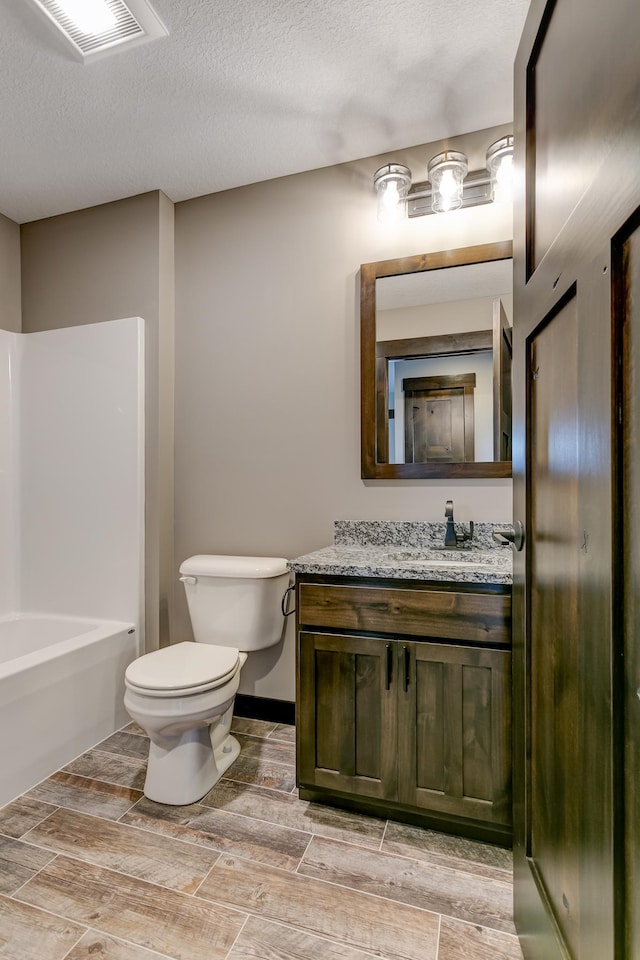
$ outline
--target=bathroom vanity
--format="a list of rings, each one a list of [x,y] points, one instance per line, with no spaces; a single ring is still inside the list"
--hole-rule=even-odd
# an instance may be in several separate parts
[[[336,524],[336,544],[290,563],[296,578],[296,610],[298,643],[297,746],[298,780],[301,798],[327,801],[483,839],[509,843],[511,829],[511,550],[491,540],[492,525],[481,525],[474,547],[452,551],[440,551],[442,524],[343,524]]]

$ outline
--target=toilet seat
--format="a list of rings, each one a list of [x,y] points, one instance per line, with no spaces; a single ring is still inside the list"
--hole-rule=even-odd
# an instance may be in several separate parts
[[[181,642],[146,654],[131,663],[125,671],[125,685],[129,688],[151,697],[185,696],[208,691],[223,685],[234,677],[240,667],[240,652],[235,648],[189,642]]]

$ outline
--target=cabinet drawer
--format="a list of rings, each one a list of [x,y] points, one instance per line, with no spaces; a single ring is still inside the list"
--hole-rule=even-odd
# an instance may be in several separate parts
[[[392,587],[379,587],[321,584],[304,582],[299,584],[298,605],[298,622],[303,626],[406,635],[498,644],[511,644],[511,597],[507,594],[488,594],[433,590],[421,590]]]

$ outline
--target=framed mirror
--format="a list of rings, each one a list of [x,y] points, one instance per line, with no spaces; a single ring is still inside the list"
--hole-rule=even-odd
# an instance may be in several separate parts
[[[490,478],[511,477],[511,372],[512,242],[506,241],[361,265],[361,446],[363,479]]]

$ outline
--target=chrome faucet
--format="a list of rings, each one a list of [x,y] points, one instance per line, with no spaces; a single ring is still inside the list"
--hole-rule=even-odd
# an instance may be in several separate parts
[[[472,520],[469,525],[469,532],[465,531],[457,532],[454,521],[453,508],[453,500],[446,500],[445,512],[446,524],[444,543],[445,548],[450,549],[456,549],[465,542],[473,539],[474,531],[474,524]]]

